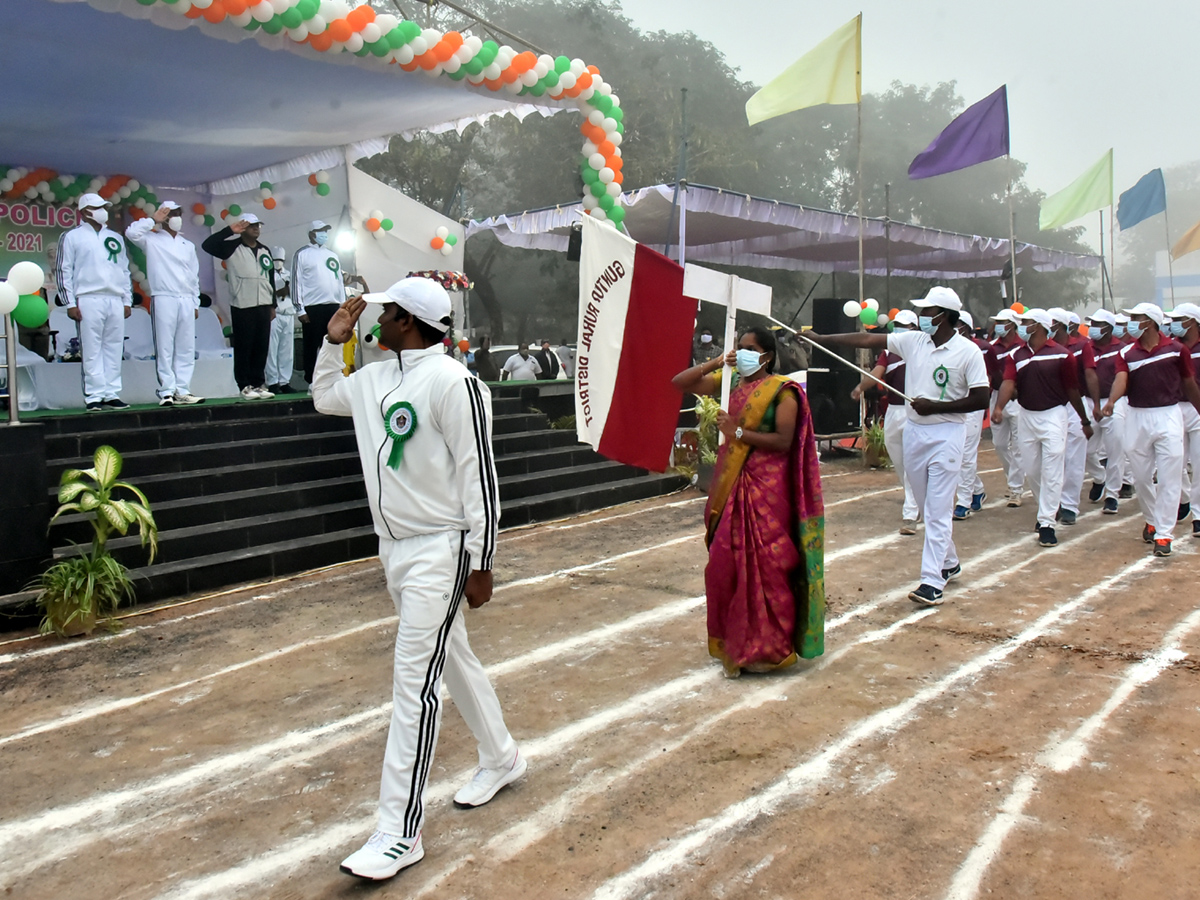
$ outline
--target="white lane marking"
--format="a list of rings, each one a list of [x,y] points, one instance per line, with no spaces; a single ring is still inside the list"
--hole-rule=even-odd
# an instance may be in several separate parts
[[[1137,690],[1151,682],[1178,661],[1187,657],[1178,644],[1200,624],[1200,610],[1194,610],[1169,632],[1154,655],[1129,667],[1124,677],[1099,710],[1085,721],[1067,738],[1050,742],[1039,754],[1032,770],[1024,772],[1014,781],[1012,790],[989,825],[957,871],[945,896],[947,900],[973,900],[978,895],[985,873],[997,858],[1008,835],[1025,820],[1024,812],[1044,774],[1068,772],[1086,758],[1091,740],[1101,731],[1110,717],[1122,707]]]
[[[862,719],[823,750],[791,769],[769,786],[705,819],[670,840],[669,846],[651,854],[646,860],[602,884],[593,895],[594,900],[620,900],[645,895],[647,884],[686,863],[691,855],[726,835],[739,830],[814,789],[828,777],[842,756],[851,755],[856,745],[901,728],[925,705],[937,699],[964,681],[980,675],[1000,663],[1017,650],[1045,634],[1083,606],[1151,566],[1155,558],[1147,556],[1072,598],[1054,607],[1017,635],[987,652],[966,662],[944,677],[902,702]]]

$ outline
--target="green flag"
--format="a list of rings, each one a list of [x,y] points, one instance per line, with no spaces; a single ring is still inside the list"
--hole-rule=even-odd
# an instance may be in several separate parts
[[[1064,189],[1044,200],[1041,205],[1039,226],[1041,230],[1056,228],[1113,203],[1113,152],[1111,148],[1095,165]]]
[[[861,13],[828,37],[753,95],[746,105],[747,118],[750,125],[793,111],[824,104],[858,104],[861,100]]]

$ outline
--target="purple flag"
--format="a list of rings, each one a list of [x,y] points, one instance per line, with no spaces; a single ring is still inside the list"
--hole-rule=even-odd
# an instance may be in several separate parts
[[[971,106],[952,121],[910,165],[908,172],[910,179],[921,179],[954,171],[1009,154],[1009,129],[1006,84],[987,97]]]

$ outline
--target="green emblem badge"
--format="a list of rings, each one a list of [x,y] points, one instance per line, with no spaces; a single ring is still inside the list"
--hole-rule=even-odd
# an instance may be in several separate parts
[[[112,263],[117,263],[122,246],[121,242],[116,237],[107,237],[104,242],[104,246],[108,254],[108,260]]]
[[[264,273],[268,273],[273,267],[273,260],[270,254],[259,255],[259,261],[260,267]]]
[[[416,412],[412,405],[404,400],[396,403],[389,408],[384,418],[385,431],[392,440],[392,448],[387,463],[390,468],[397,469],[403,457],[404,444],[410,439],[417,427],[417,417]]]
[[[949,374],[948,369],[944,366],[938,366],[933,373],[933,382],[941,389],[940,400],[945,400],[947,388],[949,380]]]
[[[339,270],[339,264],[338,260],[332,257],[328,257],[326,263],[327,268],[332,272],[336,274]]]

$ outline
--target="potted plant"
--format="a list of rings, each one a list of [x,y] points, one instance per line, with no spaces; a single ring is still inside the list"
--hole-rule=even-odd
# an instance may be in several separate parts
[[[869,425],[864,425],[862,434],[863,446],[863,457],[864,465],[871,468],[884,467],[890,466],[890,459],[886,448],[884,427],[881,420],[875,420]]]
[[[50,523],[69,513],[81,513],[94,531],[91,551],[74,554],[52,565],[30,588],[38,591],[37,604],[44,614],[40,629],[43,633],[55,632],[61,636],[90,634],[99,619],[112,623],[112,616],[122,601],[133,597],[133,586],[126,567],[108,553],[107,540],[113,532],[126,535],[130,526],[137,526],[143,547],[148,547],[149,562],[153,562],[157,547],[157,527],[144,494],[131,484],[117,480],[122,466],[122,456],[113,447],[105,445],[95,451],[93,468],[85,470],[70,469],[63,473],[58,494],[59,507]],[[118,490],[128,491],[136,499],[122,499],[113,495]]]

